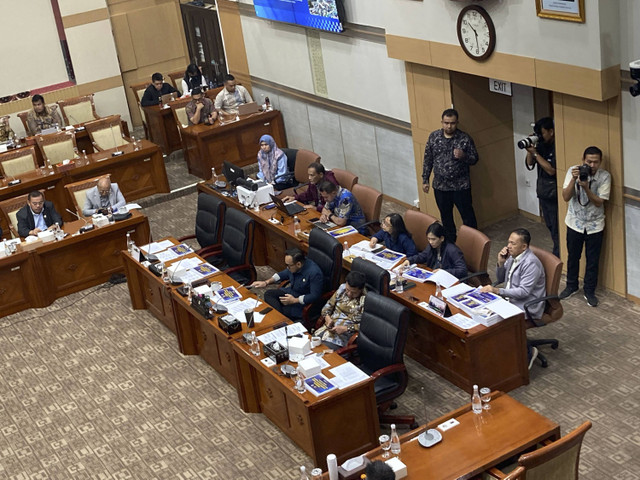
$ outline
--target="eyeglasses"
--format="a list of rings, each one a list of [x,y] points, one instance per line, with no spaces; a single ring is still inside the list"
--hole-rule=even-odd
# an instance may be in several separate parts
[[[296,266],[296,263],[290,263],[292,264],[285,263],[286,268],[290,269]]]

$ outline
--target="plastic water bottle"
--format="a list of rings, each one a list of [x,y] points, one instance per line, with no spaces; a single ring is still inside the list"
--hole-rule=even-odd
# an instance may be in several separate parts
[[[343,242],[343,246],[344,256],[349,256],[350,254],[350,250],[348,242],[346,240]]]
[[[126,241],[127,247],[129,254],[132,254],[132,249],[134,245],[134,242],[129,232],[127,232],[126,237]]]
[[[297,237],[301,232],[300,221],[297,215],[295,216],[294,217],[294,235]]]
[[[391,424],[391,431],[390,442],[391,448],[390,446],[391,453],[395,455],[399,455],[401,451],[401,446],[398,434],[397,433],[395,424]]]
[[[435,297],[441,300],[443,300],[442,290],[441,286],[439,282],[436,282],[436,288]]]
[[[479,394],[478,385],[474,385],[473,387],[473,391],[472,398],[471,400],[473,413],[478,414],[482,413],[482,407],[481,398]]]
[[[265,98],[265,102],[266,108],[267,110],[271,110],[271,106],[269,97],[267,95]]]
[[[193,295],[193,289],[192,284],[193,283],[189,282],[187,284],[187,298],[190,305],[192,303]]]
[[[300,475],[299,479],[302,480],[309,480],[309,478],[306,472],[306,468],[305,466],[301,466],[300,469]]]
[[[215,186],[216,181],[217,183],[218,177],[215,168],[216,167],[212,167],[211,170],[211,176],[212,182]]]
[[[250,350],[252,354],[256,356],[260,355],[260,345],[259,341],[256,337],[256,335],[255,331],[251,331],[251,345]]]

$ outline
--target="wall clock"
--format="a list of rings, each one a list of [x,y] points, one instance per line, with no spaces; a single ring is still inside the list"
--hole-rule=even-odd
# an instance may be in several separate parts
[[[457,33],[460,44],[466,54],[473,59],[478,61],[485,60],[492,54],[495,47],[496,39],[496,31],[492,19],[484,8],[474,5],[470,5],[462,9],[458,17],[457,26]]]

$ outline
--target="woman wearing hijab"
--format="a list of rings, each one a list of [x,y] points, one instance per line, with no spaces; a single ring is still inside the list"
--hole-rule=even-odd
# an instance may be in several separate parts
[[[294,185],[294,180],[293,173],[288,171],[288,162],[286,154],[277,146],[274,139],[269,135],[263,135],[260,139],[260,149],[257,156],[259,171],[257,175],[259,179],[274,185],[275,190],[283,190]]]

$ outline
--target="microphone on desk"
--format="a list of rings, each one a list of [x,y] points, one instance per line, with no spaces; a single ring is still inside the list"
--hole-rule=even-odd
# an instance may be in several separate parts
[[[181,263],[186,257],[186,255],[184,255],[179,261],[176,265],[174,271],[171,275],[169,281],[170,279],[170,284],[174,286],[177,286],[183,283],[181,280],[174,280],[175,275],[178,270],[178,268]]]
[[[12,186],[17,185],[21,183],[21,179],[16,179],[14,175],[10,174],[8,174],[11,178],[11,179],[7,184],[8,186]]]
[[[141,256],[142,254],[146,260],[147,261],[151,263],[155,263],[159,261],[159,258],[151,252],[152,245],[151,241],[152,239],[152,235],[151,230],[150,228],[149,236],[147,244],[148,246],[148,250],[146,255],[141,252]]]
[[[114,126],[110,124],[109,127],[112,135],[112,139],[113,139],[115,145],[116,151],[111,154],[113,156],[111,157],[119,156],[125,153],[123,152],[125,151],[120,151],[118,147],[118,144],[115,139],[115,135],[113,131]]]
[[[85,130],[85,126],[83,126],[75,127],[75,125],[82,123],[77,121],[73,115],[69,114],[68,117],[74,127],[76,131],[80,131]]]
[[[85,218],[81,216],[77,213],[72,211],[69,209],[65,209],[65,210],[84,222],[86,224],[80,228],[78,232],[83,233],[93,230],[95,228],[93,224],[88,223]]]

